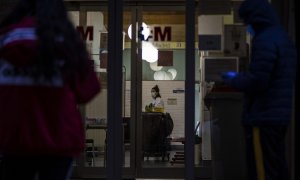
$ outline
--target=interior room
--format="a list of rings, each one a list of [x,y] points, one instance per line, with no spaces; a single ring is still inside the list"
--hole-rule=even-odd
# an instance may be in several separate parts
[[[138,13],[141,17],[134,17],[130,8],[124,10],[123,17],[123,48],[122,52],[123,60],[122,84],[123,150],[124,155],[122,167],[131,168],[133,159],[139,162],[139,166],[144,169],[163,168],[170,169],[184,168],[185,120],[185,77],[186,73],[185,44],[185,12],[179,7],[169,8],[161,7],[157,9],[149,7]],[[212,157],[213,149],[212,140],[219,137],[212,137],[211,112],[205,103],[204,98],[219,83],[221,71],[237,71],[245,69],[247,62],[249,38],[244,27],[236,16],[236,10],[233,5],[223,14],[197,14],[195,28],[195,70],[194,96],[195,102],[195,119],[194,123],[195,149],[195,167],[206,169],[212,168]],[[70,16],[82,35],[85,39],[92,58],[94,62],[94,67],[103,85],[102,93],[83,108],[83,113],[86,119],[86,131],[87,145],[84,163],[84,167],[106,167],[107,146],[106,142],[107,105],[108,101],[107,96],[107,34],[107,10],[101,8],[97,10],[87,10],[83,21],[85,25],[80,25],[80,15],[78,11],[70,11]],[[148,105],[152,103],[151,90],[156,84],[159,88],[159,92],[164,104],[163,112],[147,110]],[[163,124],[166,113],[171,116],[169,124]],[[141,52],[138,57],[134,55],[135,47]],[[138,97],[132,98],[133,92],[137,92]],[[165,133],[167,127],[170,132]],[[131,115],[138,116],[132,119]],[[134,26],[133,21],[138,21]],[[131,37],[136,36],[136,41]]]

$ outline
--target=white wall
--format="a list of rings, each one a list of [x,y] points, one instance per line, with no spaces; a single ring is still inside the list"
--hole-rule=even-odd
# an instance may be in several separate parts
[[[184,89],[184,81],[143,81],[142,86],[142,105],[143,111],[145,106],[151,102],[152,102],[151,91],[152,87],[153,87],[157,84],[160,89],[160,93],[164,101],[165,107],[165,112],[169,112],[173,120],[174,124],[174,128],[172,133],[171,136],[176,137],[184,137],[184,110],[185,100],[184,93],[173,93],[173,90],[178,89]],[[168,104],[168,100],[169,98],[174,99],[176,99],[177,103],[176,105],[170,105]]]

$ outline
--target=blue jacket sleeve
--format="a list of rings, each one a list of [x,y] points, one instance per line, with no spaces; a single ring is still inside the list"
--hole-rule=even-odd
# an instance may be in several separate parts
[[[249,71],[240,73],[235,77],[228,82],[231,86],[237,89],[246,93],[253,94],[261,93],[267,89],[270,83],[270,79],[271,79],[274,66],[276,62],[277,56],[277,49],[275,45],[275,44],[264,42],[254,42],[253,45],[252,52],[251,61],[249,65]]]

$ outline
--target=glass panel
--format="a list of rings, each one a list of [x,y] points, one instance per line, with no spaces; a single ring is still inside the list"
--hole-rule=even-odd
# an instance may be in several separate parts
[[[203,113],[202,108],[203,110],[202,95],[202,91],[201,84],[202,86],[201,79],[201,68],[200,66],[201,62],[201,58],[200,60],[201,55],[200,51],[198,49],[199,42],[198,41],[198,29],[197,12],[195,16],[196,21],[195,26],[195,61],[195,132],[195,137],[194,162],[196,167],[200,167],[204,166],[203,161],[202,154],[203,154],[202,150],[203,146],[202,137],[202,132],[201,130],[203,122],[202,120],[203,118]]]
[[[199,102],[199,108],[200,114],[199,118],[200,122],[198,131],[199,139],[200,143],[195,145],[195,161],[200,163],[194,163],[198,166],[211,167],[212,155],[212,143],[216,144],[212,141],[212,133],[211,131],[212,127],[211,114],[210,107],[205,103],[205,99],[212,89],[214,82],[206,81],[205,76],[206,71],[204,63],[204,59],[211,54],[215,54],[217,56],[222,56],[222,48],[221,37],[223,33],[223,15],[198,15],[196,12],[197,35],[196,39],[197,43],[197,54],[200,54],[198,59],[200,66],[200,77]],[[210,41],[214,43],[209,44]]]
[[[86,41],[87,47],[92,59],[94,62],[94,67],[95,71],[98,75],[101,80],[102,86],[102,90],[100,94],[90,102],[86,105],[85,109],[86,125],[86,150],[84,158],[85,166],[96,167],[105,167],[106,163],[106,152],[107,146],[106,142],[107,120],[107,74],[106,70],[107,60],[107,32],[105,19],[106,11],[88,11],[86,15],[86,26],[80,26],[83,37]]]
[[[79,11],[68,11],[68,14],[70,19],[74,26],[75,27],[79,26]],[[78,158],[73,162],[73,166],[79,166],[80,158]]]
[[[201,139],[200,161],[199,165],[208,166],[212,167],[213,179],[220,179],[229,178],[233,174],[238,177],[245,172],[243,165],[243,151],[241,146],[243,143],[240,137],[243,135],[240,125],[240,116],[242,104],[242,97],[240,93],[235,92],[223,83],[220,74],[225,71],[238,71],[245,68],[246,62],[241,60],[247,56],[246,37],[246,33],[243,26],[235,22],[233,12],[231,14],[225,15],[197,15],[197,46],[200,64],[200,91],[199,95],[200,103],[200,123],[199,134]]]
[[[146,25],[143,29],[142,33],[150,32],[148,37],[146,33],[139,37],[144,37],[142,44],[142,73],[143,77],[142,82],[142,135],[137,137],[142,138],[142,166],[146,168],[169,167],[184,167],[184,118],[185,96],[184,92],[185,86],[185,12],[171,9],[159,11],[149,10],[143,10],[143,21]]]
[[[195,81],[196,79],[195,86],[195,142],[194,157],[195,167],[210,167],[211,155],[210,124],[208,119],[207,121],[207,109],[205,106],[203,99],[205,95],[204,93],[206,92],[203,86],[206,82],[203,82],[203,73],[204,71],[202,65],[202,57],[205,52],[199,50],[199,34],[200,30],[204,25],[199,23],[199,17],[196,11],[195,16],[196,23],[195,28],[196,35],[195,36],[195,50],[196,48],[195,57],[195,62],[196,66],[195,73],[196,74]]]
[[[132,16],[131,11],[125,8],[124,12],[123,13],[123,33],[124,37],[123,38],[124,41],[123,46],[124,44],[123,51],[123,84],[123,116],[124,138],[124,151],[125,155],[124,160],[124,167],[130,167],[131,165],[131,157],[132,149],[134,149],[134,146],[132,146],[134,139],[131,138],[131,134],[134,123],[134,122],[131,117],[131,84],[132,80],[131,75],[132,72],[131,67],[132,57],[131,40],[128,35],[129,35],[129,31],[128,30],[131,23]]]

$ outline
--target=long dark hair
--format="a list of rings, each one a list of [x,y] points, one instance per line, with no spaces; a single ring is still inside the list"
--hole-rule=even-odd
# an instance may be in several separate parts
[[[160,91],[158,85],[156,85],[151,89],[154,90],[156,93],[157,91],[156,97],[154,98],[160,97],[161,98],[160,92],[158,91]]]
[[[68,17],[67,12],[63,0],[19,0],[14,9],[3,20],[0,25],[1,28],[20,21],[25,17],[32,16],[36,18],[36,31],[38,38],[38,56],[35,62],[35,66],[37,67],[37,76],[42,75],[49,79],[55,74],[55,62],[54,60],[59,58],[64,60],[63,72],[66,77],[73,79],[78,72],[80,77],[84,77],[88,68],[88,63],[87,58],[89,57],[84,43]],[[62,41],[58,42],[58,38],[62,38]]]

